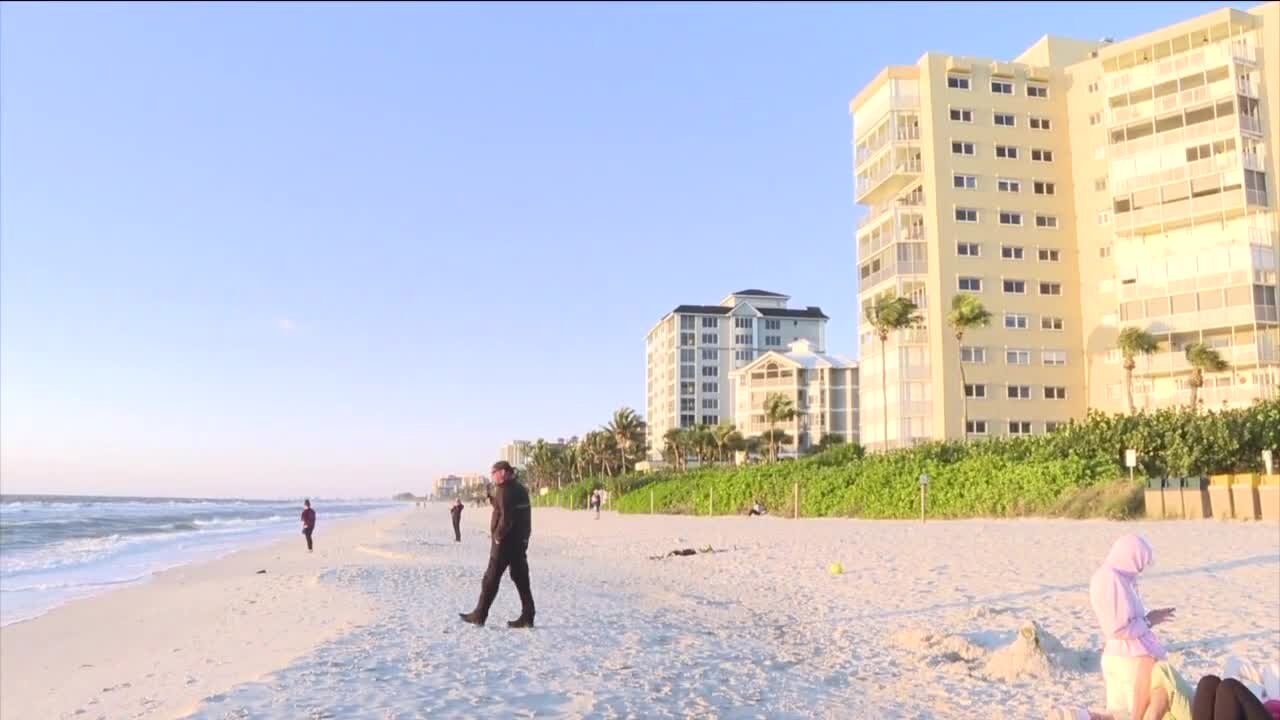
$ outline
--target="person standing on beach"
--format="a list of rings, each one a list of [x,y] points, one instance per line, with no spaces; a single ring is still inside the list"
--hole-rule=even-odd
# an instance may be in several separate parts
[[[491,475],[495,488],[492,500],[491,536],[492,540],[489,563],[483,579],[481,591],[475,610],[460,614],[461,620],[481,627],[486,623],[489,611],[496,596],[502,576],[509,568],[510,576],[518,591],[522,609],[520,617],[507,623],[509,628],[533,628],[535,609],[530,587],[527,551],[531,530],[531,505],[528,491],[517,481],[513,467],[504,460],[493,464]]]
[[[312,507],[308,498],[304,502],[304,508],[301,514],[301,520],[303,527],[302,531],[306,539],[308,552],[313,552],[312,534],[314,530],[316,519],[316,514]]]
[[[452,520],[452,524],[455,535],[455,542],[461,542],[460,525],[461,515],[464,507],[460,497],[457,497],[450,511]]]

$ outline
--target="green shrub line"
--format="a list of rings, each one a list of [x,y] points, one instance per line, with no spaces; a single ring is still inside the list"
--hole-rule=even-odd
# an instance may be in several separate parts
[[[792,516],[795,487],[799,486],[799,514],[803,517],[911,518],[920,516],[920,474],[930,476],[928,512],[930,518],[1047,516],[1127,518],[1141,513],[1141,483],[1131,483],[1123,463],[1126,448],[1138,450],[1137,477],[1180,477],[1262,471],[1261,450],[1280,447],[1280,401],[1268,399],[1247,408],[1196,413],[1184,408],[1124,416],[1095,413],[1044,435],[963,442],[937,442],[866,456],[858,445],[841,446],[797,461],[743,466],[712,465],[681,472],[666,470],[608,478],[589,478],[536,499],[539,506],[583,508],[595,487],[610,491],[611,509],[630,514],[650,513],[651,497],[654,512],[669,514],[718,515],[742,514],[757,499],[776,515]]]

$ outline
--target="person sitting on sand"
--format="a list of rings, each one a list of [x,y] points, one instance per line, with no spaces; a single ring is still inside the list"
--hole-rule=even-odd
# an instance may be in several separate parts
[[[762,504],[756,499],[748,513],[748,516],[762,516],[766,514],[766,510]]]

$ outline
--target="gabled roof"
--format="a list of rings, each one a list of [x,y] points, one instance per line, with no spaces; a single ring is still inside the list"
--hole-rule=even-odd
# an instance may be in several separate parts
[[[731,294],[735,295],[780,298],[789,297],[782,294],[756,289],[746,289]]]
[[[733,307],[718,305],[679,305],[671,312],[682,314],[727,315],[744,306],[764,317],[779,318],[829,319],[820,308],[811,306],[804,309],[758,307],[745,302]]]
[[[807,369],[832,368],[858,368],[858,363],[845,357],[818,352],[797,352],[794,346],[788,351],[775,350],[768,351],[746,365],[731,371],[731,375],[737,375],[748,372],[764,365],[769,361],[779,362],[794,367]]]

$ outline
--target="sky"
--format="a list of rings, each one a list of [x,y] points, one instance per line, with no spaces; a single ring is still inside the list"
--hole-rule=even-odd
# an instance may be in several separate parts
[[[0,4],[0,491],[188,496],[382,496],[404,490],[423,492],[440,474],[483,471],[510,438],[565,437],[598,428],[619,406],[644,411],[645,334],[681,302],[709,304],[748,286],[787,293],[795,306],[818,305],[829,315],[828,350],[856,357],[856,273],[849,100],[886,64],[912,64],[926,50],[1011,59],[1047,32],[1085,39],[1125,38],[1216,9],[1223,3],[873,3],[839,4],[184,4]]]

